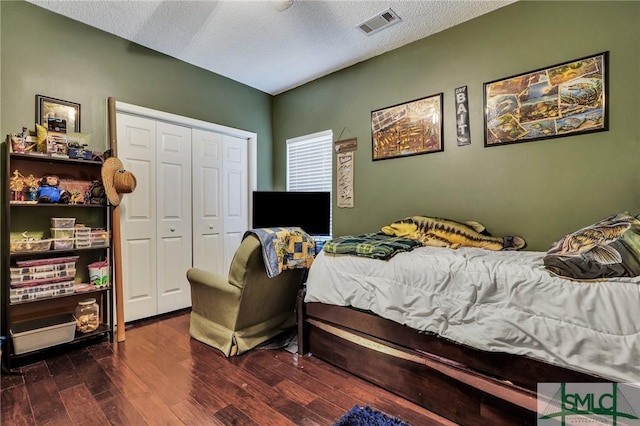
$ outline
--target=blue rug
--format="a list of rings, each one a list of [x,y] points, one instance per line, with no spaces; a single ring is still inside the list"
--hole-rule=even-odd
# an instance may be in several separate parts
[[[394,417],[390,417],[379,411],[373,409],[368,406],[362,407],[354,406],[351,410],[344,414],[333,426],[409,426],[408,424]]]

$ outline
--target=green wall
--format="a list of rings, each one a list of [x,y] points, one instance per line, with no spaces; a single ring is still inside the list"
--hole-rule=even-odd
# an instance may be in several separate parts
[[[358,145],[355,160],[355,208],[334,210],[334,235],[370,232],[389,222],[411,215],[419,214],[482,222],[495,235],[518,234],[527,240],[529,250],[547,250],[551,243],[563,235],[611,214],[626,210],[637,215],[640,205],[640,179],[637,172],[640,153],[640,2],[552,2],[522,1],[276,96],[273,103],[274,187],[285,187],[285,139],[332,128],[335,139],[344,129],[344,138],[357,137]],[[609,73],[609,131],[524,143],[484,148],[483,129],[483,83],[597,53],[610,50]],[[444,152],[372,162],[370,111],[441,92],[444,92]],[[456,143],[454,88],[468,85],[472,144],[459,148]],[[385,37],[383,32],[372,37]]]
[[[92,134],[91,148],[103,150],[107,145],[106,98],[113,97],[119,101],[254,132],[258,135],[258,188],[270,189],[272,182],[271,96],[265,93],[135,44],[120,38],[22,1],[0,1],[1,92],[0,129],[3,135],[20,131],[23,125],[35,131],[35,94],[81,103],[81,131]]]

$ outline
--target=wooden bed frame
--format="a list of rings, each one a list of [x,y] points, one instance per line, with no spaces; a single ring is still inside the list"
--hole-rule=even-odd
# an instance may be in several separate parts
[[[317,303],[304,303],[305,290],[300,290],[297,303],[298,327],[298,353],[313,355],[453,421],[465,425],[517,425],[536,424],[537,393],[536,388],[538,382],[605,382],[602,378],[563,368],[522,356],[482,351],[454,343],[431,334],[422,333],[371,313],[351,308]]]

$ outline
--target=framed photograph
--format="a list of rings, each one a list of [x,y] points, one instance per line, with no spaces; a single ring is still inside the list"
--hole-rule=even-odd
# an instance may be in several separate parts
[[[608,86],[607,81],[608,51],[598,54],[484,84],[484,113],[485,147],[545,139],[608,130]]]
[[[444,151],[442,114],[443,110],[443,94],[441,93],[371,112],[371,116],[373,155],[373,161]]]
[[[43,126],[47,127],[48,130],[62,133],[73,132],[80,132],[80,104],[63,100],[48,97],[40,95],[36,95],[36,122]]]

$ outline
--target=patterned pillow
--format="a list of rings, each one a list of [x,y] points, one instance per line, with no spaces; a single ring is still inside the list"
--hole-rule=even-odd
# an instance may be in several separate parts
[[[42,153],[46,153],[47,151],[46,145],[47,137],[48,133],[47,128],[37,123],[36,123],[37,145],[37,151]]]
[[[632,277],[640,275],[640,220],[625,212],[610,216],[595,223],[565,236],[553,244],[544,258],[544,265],[547,270],[556,275],[571,279],[584,280],[618,277]]]

